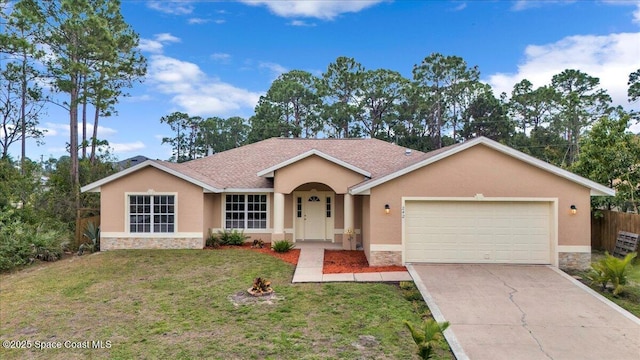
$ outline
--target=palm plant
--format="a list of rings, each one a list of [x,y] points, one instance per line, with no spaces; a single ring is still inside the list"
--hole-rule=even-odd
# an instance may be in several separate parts
[[[92,243],[87,243],[81,244],[78,250],[78,255],[82,255],[86,249],[92,252],[96,251],[100,249],[100,231],[99,226],[97,226],[92,222],[88,222],[83,233],[83,236],[89,239]]]
[[[444,337],[443,333],[449,326],[449,322],[438,323],[433,319],[429,319],[424,321],[422,328],[416,328],[414,325],[407,321],[404,322],[411,333],[412,337],[418,348],[417,354],[419,355],[421,359],[431,359],[434,355],[434,349]]]
[[[592,283],[601,285],[603,292],[611,281],[613,289],[612,292],[614,296],[617,296],[624,291],[624,287],[627,283],[627,278],[629,267],[631,262],[637,255],[637,253],[629,253],[622,259],[613,256],[606,252],[605,257],[596,262],[592,263],[590,272],[587,276]]]

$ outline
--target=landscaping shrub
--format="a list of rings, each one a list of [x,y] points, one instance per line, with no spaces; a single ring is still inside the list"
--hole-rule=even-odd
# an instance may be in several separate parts
[[[45,224],[34,224],[23,221],[21,217],[12,210],[2,212],[4,213],[0,217],[0,271],[10,270],[16,267],[30,263],[37,259],[45,261],[54,261],[59,259],[68,243],[65,239],[65,232],[55,227],[46,226]]]
[[[100,231],[99,226],[97,226],[92,222],[88,222],[84,231],[83,236],[87,238],[91,242],[87,243],[80,244],[78,251],[78,255],[82,255],[85,251],[94,252],[100,250]]]
[[[417,328],[407,321],[404,322],[411,333],[412,337],[418,348],[417,354],[419,355],[421,359],[431,359],[435,355],[434,350],[438,343],[444,339],[443,333],[449,326],[449,322],[438,323],[433,319],[427,319],[421,328]]]
[[[209,247],[215,248],[219,248],[221,244],[220,239],[217,235],[213,234],[210,234],[206,241],[206,246]]]
[[[272,245],[272,249],[277,252],[282,253],[288,252],[289,251],[295,247],[296,246],[292,243],[286,240],[282,240],[278,241],[275,241]]]
[[[239,231],[235,230],[226,230],[218,232],[218,238],[221,245],[232,245],[239,246],[243,245],[246,239],[250,238],[250,236],[246,236],[243,231]]]
[[[254,279],[250,292],[254,295],[259,295],[272,292],[273,291],[271,287],[271,281],[261,277],[258,277]]]
[[[605,291],[609,282],[612,282],[612,292],[614,296],[617,296],[624,291],[624,286],[628,281],[627,276],[629,267],[631,262],[637,255],[637,253],[630,253],[626,255],[624,259],[616,258],[605,251],[605,257],[596,262],[592,263],[590,272],[587,274],[587,278],[594,284],[598,284],[602,287],[602,291]]]

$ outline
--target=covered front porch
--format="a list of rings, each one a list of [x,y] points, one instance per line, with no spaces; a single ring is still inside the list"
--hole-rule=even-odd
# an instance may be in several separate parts
[[[346,250],[362,250],[362,210],[360,198],[347,193],[338,193],[328,185],[316,182],[300,184],[289,193],[273,192],[273,226],[272,241],[287,239],[296,243],[326,243],[335,244]]]

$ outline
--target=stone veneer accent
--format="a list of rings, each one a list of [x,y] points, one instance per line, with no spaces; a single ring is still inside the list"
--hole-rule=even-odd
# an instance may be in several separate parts
[[[371,251],[370,253],[369,266],[384,266],[397,265],[402,266],[402,252],[398,251]]]
[[[561,252],[558,254],[559,258],[559,268],[565,270],[585,270],[589,268],[591,263],[591,253],[585,252]]]
[[[204,249],[204,242],[202,238],[139,238],[134,237],[130,238],[100,238],[100,251],[108,250],[131,249]]]

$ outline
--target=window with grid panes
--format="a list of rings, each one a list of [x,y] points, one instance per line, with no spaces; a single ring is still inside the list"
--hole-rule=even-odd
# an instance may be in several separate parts
[[[175,232],[175,195],[129,195],[129,231],[133,233],[170,233]]]
[[[267,229],[267,194],[227,194],[225,200],[225,228],[230,229]]]

